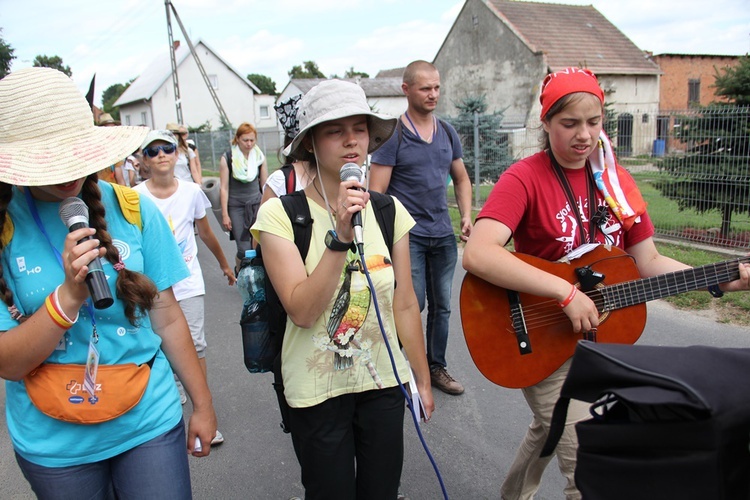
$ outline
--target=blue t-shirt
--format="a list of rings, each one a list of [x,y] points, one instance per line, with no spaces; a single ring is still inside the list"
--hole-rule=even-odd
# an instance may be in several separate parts
[[[94,462],[113,457],[171,430],[182,418],[182,410],[170,365],[160,348],[161,339],[152,329],[148,315],[143,317],[138,327],[133,326],[124,315],[123,303],[117,299],[110,308],[95,311],[100,365],[130,363],[143,364],[155,357],[148,385],[141,401],[127,413],[107,422],[91,425],[74,424],[54,419],[40,412],[29,399],[23,382],[6,381],[6,416],[8,428],[15,450],[28,461],[47,467],[62,467]],[[151,201],[141,195],[140,206],[143,230],[125,220],[111,185],[99,181],[109,232],[127,268],[147,275],[161,292],[189,275],[178,247],[164,218]],[[5,279],[13,293],[16,306],[26,316],[44,306],[44,300],[64,279],[64,273],[51,247],[32,217],[24,195],[19,189],[15,188],[8,212],[14,224],[13,238],[2,251],[2,262]],[[85,304],[77,322],[63,337],[58,347],[45,361],[52,363],[68,363],[85,365],[93,325]],[[59,203],[36,201],[35,205],[51,243],[61,252],[68,230],[58,215]],[[106,259],[102,259],[103,268],[114,298],[117,273]],[[6,331],[18,325],[10,316],[6,307],[0,307],[0,331]],[[78,389],[71,387],[71,396]]]
[[[416,226],[411,230],[412,234],[424,237],[438,238],[453,235],[453,229],[448,209],[446,184],[452,161],[462,158],[462,149],[458,134],[450,124],[443,122],[447,127],[437,122],[436,137],[429,144],[416,135],[410,127],[401,123],[402,132],[400,142],[397,130],[372,156],[372,162],[393,167],[387,193],[399,199],[416,222]],[[447,128],[453,138],[448,136]]]

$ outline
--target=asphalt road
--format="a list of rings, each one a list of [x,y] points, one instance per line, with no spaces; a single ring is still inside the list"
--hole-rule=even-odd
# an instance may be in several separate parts
[[[209,345],[207,357],[210,383],[221,430],[227,441],[213,450],[210,456],[202,459],[190,458],[193,490],[195,499],[263,499],[286,500],[293,496],[304,496],[290,438],[279,429],[280,418],[269,374],[249,374],[243,364],[239,320],[241,304],[237,289],[228,287],[212,255],[201,244],[200,257],[206,282],[206,332]],[[487,381],[474,366],[463,339],[458,308],[458,291],[464,274],[459,261],[454,284],[454,310],[448,356],[449,370],[466,388],[465,394],[454,397],[435,391],[436,411],[431,422],[420,427],[441,474],[450,499],[499,499],[499,488],[531,417],[520,391],[502,388]],[[649,303],[649,319],[640,343],[655,345],[704,345],[750,347],[750,331],[746,328],[727,326],[697,314],[674,310],[664,302]],[[413,500],[442,499],[441,487],[408,415],[405,424],[406,454],[401,489]],[[15,461],[5,425],[4,411],[0,418],[0,499],[29,499],[33,496]],[[563,481],[553,460],[546,472],[537,499],[562,499]],[[216,219],[209,217],[228,258],[234,254],[234,244],[220,232]],[[4,386],[0,391],[0,401],[4,401]],[[189,416],[189,402],[184,413]]]

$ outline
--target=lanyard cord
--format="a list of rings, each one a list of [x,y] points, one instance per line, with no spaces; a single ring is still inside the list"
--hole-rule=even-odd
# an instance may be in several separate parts
[[[418,137],[423,140],[418,130],[406,111],[405,110],[404,114],[414,131],[417,136]],[[433,115],[433,130],[431,143],[432,141],[433,143],[437,135],[437,129],[436,120],[437,120]]]
[[[574,211],[578,224],[580,244],[583,244],[587,242],[582,219],[574,194],[562,167],[560,166],[551,150],[547,152],[553,166],[553,169],[562,188],[565,193],[572,210]],[[592,214],[592,204],[596,204],[594,181],[587,161],[585,168],[587,181],[588,197],[589,243],[595,243],[595,238],[596,225]],[[584,210],[583,205],[580,210]]]
[[[48,234],[45,229],[37,210],[34,200],[28,188],[24,188],[23,191],[31,214],[36,224],[46,239],[63,271],[64,271],[64,265],[60,251],[53,245]],[[94,310],[90,301],[86,299],[85,304],[89,312],[92,324],[94,337],[97,338],[96,328],[96,324],[94,316]]]

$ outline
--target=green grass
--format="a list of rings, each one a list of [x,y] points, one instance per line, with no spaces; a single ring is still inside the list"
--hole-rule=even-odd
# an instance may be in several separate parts
[[[267,161],[268,171],[269,175],[276,170],[282,165],[276,155],[273,156],[268,156]],[[202,170],[202,177],[219,177],[219,172],[210,170]]]

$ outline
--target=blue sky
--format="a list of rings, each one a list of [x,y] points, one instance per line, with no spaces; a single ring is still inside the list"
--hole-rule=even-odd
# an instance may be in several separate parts
[[[315,60],[325,75],[342,74],[350,67],[374,76],[378,70],[402,66],[415,59],[433,59],[463,4],[461,0],[172,0],[192,40],[202,39],[243,74],[259,73],[271,76],[280,92],[288,80],[287,71],[304,60]],[[164,0],[0,0],[0,24],[3,39],[15,49],[14,70],[30,66],[36,54],[57,55],[72,69],[75,82],[85,92],[93,74],[97,74],[96,99],[111,84],[124,82],[136,77],[159,51],[166,52],[168,43]],[[553,1],[557,3],[592,4],[640,48],[658,53],[743,54],[750,52],[750,0],[579,0]],[[174,38],[183,39],[180,29],[173,17]]]

